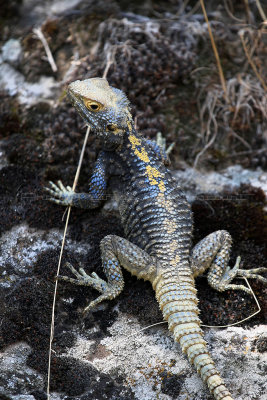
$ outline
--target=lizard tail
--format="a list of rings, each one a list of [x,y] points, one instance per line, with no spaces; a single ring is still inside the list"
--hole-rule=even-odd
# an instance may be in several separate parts
[[[208,352],[206,342],[203,338],[203,332],[200,326],[200,321],[198,314],[196,291],[193,279],[190,271],[182,271],[182,277],[179,272],[179,279],[172,274],[162,279],[155,285],[156,295],[165,320],[167,320],[170,331],[173,332],[175,340],[180,344],[183,352],[186,353],[190,361],[195,367],[204,382],[206,382],[210,391],[216,400],[234,400],[225,386],[223,381],[215,367],[214,362]]]

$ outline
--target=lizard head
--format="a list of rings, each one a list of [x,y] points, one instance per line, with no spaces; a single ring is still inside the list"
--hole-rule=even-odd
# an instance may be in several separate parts
[[[122,144],[124,136],[127,130],[131,130],[132,124],[132,118],[129,109],[130,105],[126,96],[121,90],[111,87],[106,79],[102,78],[90,78],[82,81],[78,80],[71,83],[68,88],[68,94],[74,106],[84,120],[104,143],[103,143],[107,149],[112,149]]]

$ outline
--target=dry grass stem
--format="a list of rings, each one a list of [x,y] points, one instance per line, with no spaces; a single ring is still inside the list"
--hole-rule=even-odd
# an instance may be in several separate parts
[[[52,345],[54,337],[55,313],[56,298],[57,294],[58,280],[56,279],[54,290],[53,302],[52,309],[50,333],[49,346],[48,364],[47,381],[47,400],[51,399],[50,398],[50,391],[51,369]],[[87,129],[82,149],[78,165],[73,184],[72,190],[75,191],[79,177],[82,163],[87,142],[90,131],[90,127],[88,125]],[[67,231],[70,215],[71,210],[71,206],[68,207],[66,220],[60,252],[57,270],[57,276],[59,275],[65,243]]]
[[[211,328],[226,328],[240,324],[246,321],[256,315],[261,311],[261,308],[256,296],[251,287],[247,279],[248,278],[243,277],[243,278],[246,282],[246,283],[252,294],[258,308],[257,311],[245,318],[241,320],[231,324],[225,325],[213,326],[201,324],[201,326]]]
[[[213,50],[215,56],[218,69],[222,87],[224,92],[225,98],[225,100],[229,103],[228,97],[227,96],[225,80],[221,64],[219,56],[217,49],[212,32],[209,22],[205,7],[204,2],[203,0],[200,0],[200,2],[203,12],[205,20],[207,24],[209,34]]]
[[[231,128],[230,134],[236,138],[246,147],[250,150],[251,150],[251,145],[243,138],[234,131]]]
[[[245,7],[244,6],[247,18],[247,23],[250,24],[251,24],[251,13],[250,11],[249,4],[248,0],[243,0]]]
[[[40,40],[42,43],[44,47],[48,60],[53,72],[57,72],[57,67],[50,49],[46,39],[42,32],[41,28],[34,28],[33,31]]]
[[[105,78],[106,78],[109,70],[112,65],[115,64],[115,56],[117,48],[117,46],[110,46],[110,48],[108,48],[106,58],[106,64],[104,72],[102,77]]]
[[[229,103],[225,103],[225,97],[221,87],[217,85],[215,85],[207,91],[205,99],[199,105],[199,111],[201,126],[201,130],[199,140],[195,147],[199,148],[199,141],[201,141],[201,150],[195,158],[194,165],[194,169],[197,165],[200,158],[214,142],[219,132],[225,131],[225,127],[228,127],[228,134],[234,137],[248,149],[252,151],[249,143],[235,130],[242,130],[242,127],[249,126],[257,114],[263,120],[267,120],[267,98],[261,84],[257,79],[250,75],[237,74],[237,76],[230,79],[226,82],[226,90]],[[204,91],[201,91],[199,97],[202,97]]]
[[[231,18],[240,23],[245,23],[245,21],[238,18],[234,16],[228,5],[227,0],[224,0],[224,4],[226,11],[230,17]]]
[[[259,0],[255,0],[256,2],[257,7],[262,19],[264,20],[262,21],[266,21],[267,19],[263,9],[261,5],[261,2]]]
[[[246,31],[245,30],[241,30],[239,33],[240,38],[248,61],[252,68],[255,74],[261,83],[265,91],[267,91],[267,85],[266,85],[264,80],[258,71],[255,64],[252,59],[251,55],[248,49],[244,36]]]
[[[259,41],[261,38],[262,30],[257,31],[257,32],[255,40],[254,39],[252,36],[253,44],[251,45],[250,52],[250,59],[252,59],[254,53],[259,43]],[[244,73],[246,71],[249,65],[249,61],[247,58],[246,63],[244,67],[243,70]],[[251,30],[247,30],[248,33],[252,33],[252,31]],[[253,33],[255,37],[255,32],[253,32]]]
[[[185,16],[186,19],[187,17],[192,15],[197,11],[200,6],[200,1],[197,1],[197,2],[192,8]]]

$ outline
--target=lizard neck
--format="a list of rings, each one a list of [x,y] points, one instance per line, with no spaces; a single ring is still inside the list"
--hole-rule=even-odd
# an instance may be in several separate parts
[[[116,152],[117,154],[131,170],[134,169],[135,179],[138,175],[140,171],[141,175],[145,169],[145,174],[148,175],[150,171],[150,166],[154,166],[157,170],[160,168],[160,164],[158,163],[158,159],[155,159],[155,152],[148,143],[141,133],[137,132],[134,126],[132,120],[124,134],[124,138],[123,142],[121,146],[117,148]],[[160,176],[159,172],[154,171],[156,175]]]

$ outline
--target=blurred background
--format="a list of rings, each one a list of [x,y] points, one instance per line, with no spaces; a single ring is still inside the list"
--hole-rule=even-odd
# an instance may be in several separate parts
[[[46,160],[55,162],[59,155],[53,153],[53,148],[61,145],[67,135],[71,144],[64,151],[69,163],[69,152],[74,151],[82,131],[79,119],[64,99],[66,84],[73,80],[101,76],[106,72],[109,83],[125,91],[132,103],[137,127],[147,136],[154,138],[159,130],[167,140],[167,144],[175,143],[172,159],[174,166],[181,167],[184,161],[190,165],[215,169],[238,163],[245,167],[266,166],[266,99],[266,16],[263,1],[205,1],[207,16],[224,76],[220,75],[200,1],[181,0],[155,1],[96,1],[62,0],[58,1],[10,0],[1,4],[1,54],[0,63],[1,114],[0,131],[1,137],[20,133],[19,141],[25,136],[33,143],[38,143]]]

